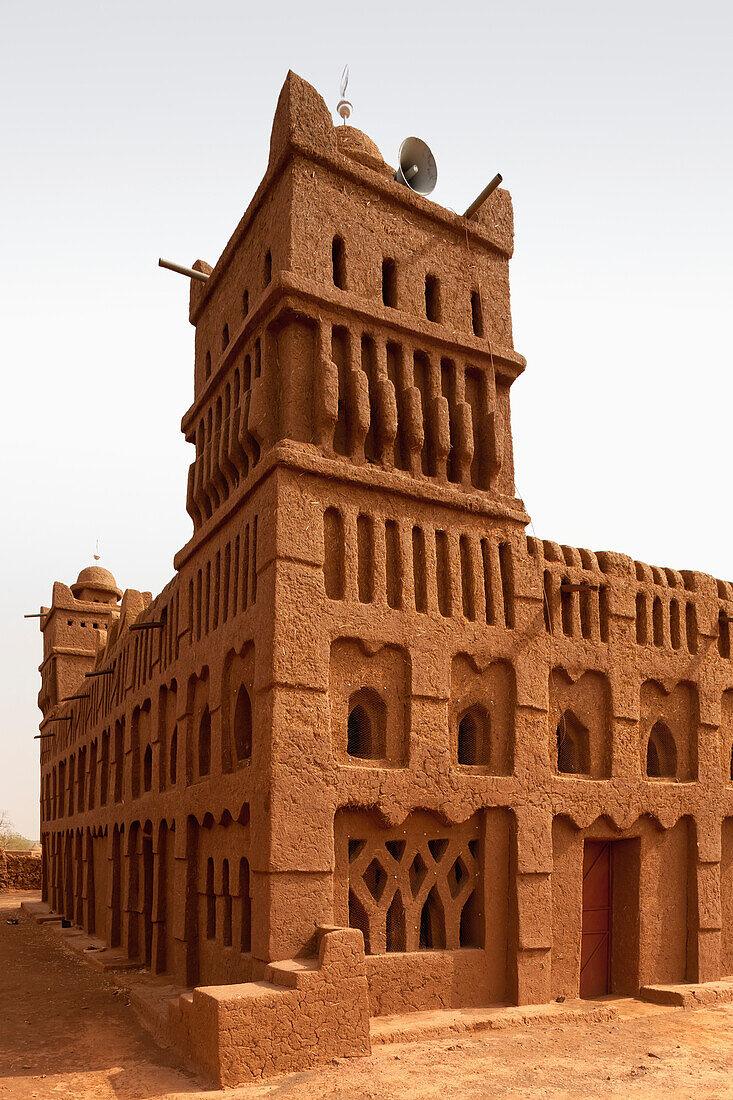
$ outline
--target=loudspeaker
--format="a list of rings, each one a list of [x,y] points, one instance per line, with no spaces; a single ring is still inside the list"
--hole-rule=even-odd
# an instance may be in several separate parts
[[[415,136],[405,138],[400,147],[398,157],[398,168],[395,172],[393,178],[397,181],[406,185],[412,190],[423,195],[428,195],[434,190],[437,180],[437,168],[435,160],[431,151],[427,144]]]

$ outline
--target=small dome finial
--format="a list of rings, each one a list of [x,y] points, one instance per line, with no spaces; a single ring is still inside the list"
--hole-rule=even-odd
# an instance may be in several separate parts
[[[340,99],[337,105],[337,112],[342,119],[345,126],[352,112],[353,108],[352,103],[345,98],[349,80],[349,66],[346,64],[342,73],[340,85]]]
[[[117,586],[114,576],[107,570],[96,564],[82,569],[75,583],[71,585],[71,591],[76,599],[89,600],[90,594],[98,593],[104,596],[114,596],[114,603],[118,602],[123,593]],[[113,601],[103,598],[100,602],[110,603]],[[98,602],[95,595],[91,596],[93,602]]]

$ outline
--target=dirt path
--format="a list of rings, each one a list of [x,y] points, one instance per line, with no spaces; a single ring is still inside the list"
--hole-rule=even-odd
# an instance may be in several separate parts
[[[628,1002],[618,1023],[539,1028],[408,1045],[376,1047],[371,1058],[339,1061],[328,1067],[222,1093],[209,1089],[185,1070],[172,1052],[159,1049],[134,1017],[123,993],[107,978],[78,959],[50,933],[19,914],[20,895],[0,894],[0,1100],[116,1098],[123,1100],[196,1100],[200,1098],[316,1100],[474,1100],[481,1098],[637,1098],[733,1098],[733,1007],[687,1013]],[[19,916],[17,926],[5,923]]]

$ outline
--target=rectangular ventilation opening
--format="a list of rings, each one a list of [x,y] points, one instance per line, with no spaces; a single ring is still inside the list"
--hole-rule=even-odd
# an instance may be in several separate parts
[[[397,305],[396,280],[396,266],[394,260],[388,258],[383,260],[382,265],[382,298],[384,305],[395,309]]]
[[[425,285],[425,295],[426,315],[428,319],[433,322],[440,322],[440,285],[437,277],[430,274],[426,276]]]
[[[480,293],[474,290],[471,295],[471,302],[472,324],[473,333],[478,337],[484,337],[484,328]]]

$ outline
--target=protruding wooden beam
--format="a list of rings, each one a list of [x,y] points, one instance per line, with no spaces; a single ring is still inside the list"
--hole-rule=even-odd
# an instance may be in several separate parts
[[[56,735],[52,733],[45,733],[47,734],[43,734],[35,735],[33,739],[43,739],[55,737]]]
[[[209,277],[207,273],[196,270],[192,268],[169,261],[161,257],[158,262],[158,266],[174,272],[182,274],[194,280],[201,281],[207,281]]]
[[[65,702],[80,699],[86,699],[90,698],[90,693],[83,693],[81,694],[76,694],[63,698],[60,702]]]
[[[88,678],[100,676],[110,675],[114,675],[114,669],[103,669],[101,670],[95,670],[84,673],[84,676]]]
[[[164,628],[166,624],[161,621],[147,621],[149,622],[135,623],[131,624],[129,628],[132,631],[150,629],[160,629]]]
[[[598,584],[593,584],[589,582],[581,582],[579,583],[562,583],[560,586],[560,592],[600,591],[602,586]]]
[[[501,183],[503,178],[498,172],[495,176],[470,205],[465,212],[464,217],[468,219],[472,217],[487,198],[498,188]]]

